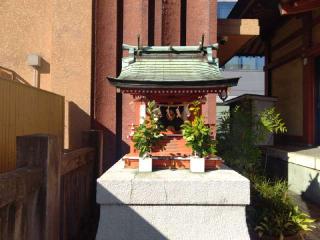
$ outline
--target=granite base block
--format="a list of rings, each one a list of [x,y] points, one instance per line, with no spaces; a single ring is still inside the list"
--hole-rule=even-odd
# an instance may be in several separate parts
[[[202,173],[191,173],[187,170],[162,170],[149,173],[140,173],[135,169],[123,169],[123,162],[119,161],[98,179],[97,194],[97,201],[100,205],[100,221],[96,239],[101,240],[111,239],[115,240],[120,239],[140,240],[147,239],[204,239],[243,240],[250,239],[246,222],[245,208],[250,202],[250,185],[248,180],[234,171],[226,167],[219,170]]]

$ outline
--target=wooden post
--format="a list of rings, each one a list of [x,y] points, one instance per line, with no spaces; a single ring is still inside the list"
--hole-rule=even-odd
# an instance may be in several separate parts
[[[85,131],[83,134],[83,147],[91,147],[95,149],[95,151],[96,159],[99,161],[95,161],[95,172],[96,176],[94,177],[98,177],[102,175],[106,169],[105,165],[103,161],[103,132],[99,130],[88,130],[90,131]]]
[[[44,181],[40,194],[43,200],[43,212],[40,213],[43,220],[43,236],[42,234],[44,240],[55,240],[59,239],[60,204],[60,173],[61,153],[62,149],[57,137],[52,135],[43,135],[38,134],[34,135],[24,136],[17,137],[17,168],[26,167],[34,168],[32,167],[42,168]]]
[[[315,144],[316,121],[315,118],[315,98],[316,100],[315,79],[316,74],[315,71],[315,58],[311,56],[306,56],[304,53],[303,58],[303,140],[307,145],[311,146]],[[305,51],[312,48],[313,43],[312,36],[313,32],[312,27],[312,13],[307,13],[302,16],[303,30],[303,43]]]
[[[272,96],[272,83],[271,70],[265,67],[264,66],[265,76],[265,85],[264,83],[265,89],[265,96]],[[271,46],[270,39],[266,39],[265,42],[265,66],[268,66],[271,62]]]

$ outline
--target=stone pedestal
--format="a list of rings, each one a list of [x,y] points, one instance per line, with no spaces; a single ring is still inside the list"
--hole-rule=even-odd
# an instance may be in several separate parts
[[[248,180],[234,171],[226,167],[219,170],[210,171],[205,173],[191,173],[187,170],[161,170],[150,173],[140,173],[135,169],[124,169],[121,159],[98,179],[97,192],[97,201],[100,205],[100,221],[97,236],[97,240],[111,239],[115,240],[120,239],[141,240],[148,239],[192,239],[239,240],[250,239],[248,233],[245,214],[245,206],[249,204],[250,198],[250,188]]]

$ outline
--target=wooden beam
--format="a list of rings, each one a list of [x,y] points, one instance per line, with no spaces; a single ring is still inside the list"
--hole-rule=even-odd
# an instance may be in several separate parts
[[[303,55],[303,51],[302,47],[297,47],[297,48],[286,54],[284,56],[272,61],[271,63],[265,66],[265,70],[268,70],[276,68],[289,62],[293,60],[302,56]]]
[[[91,162],[94,161],[94,153],[95,153],[93,148],[81,148],[83,149],[78,149],[74,151],[67,153],[64,154],[63,157],[61,164],[61,174],[62,176],[82,166],[88,164],[91,160]]]
[[[312,57],[319,56],[320,54],[320,44],[314,44],[311,48],[307,49],[304,54],[307,57]]]
[[[259,21],[256,19],[218,19],[218,37],[223,38],[221,37],[225,37],[228,39],[227,42],[219,47],[218,55],[221,65],[223,65],[230,59],[250,40],[254,37],[258,36],[260,33]]]
[[[262,47],[263,49],[263,44],[260,39],[256,38],[255,41],[254,40],[251,46],[251,51],[253,54],[257,52],[259,52],[259,49],[260,51]]]
[[[302,35],[304,32],[303,28],[300,29],[294,32],[287,37],[277,43],[272,47],[272,51],[275,51],[283,47],[289,43],[296,38]]]
[[[236,53],[253,37],[251,36],[228,36],[228,42],[223,45],[220,46],[218,52],[218,56],[221,67],[222,66],[234,56],[238,54]]]
[[[241,13],[240,12],[239,18],[242,18],[246,13],[253,5],[255,2],[254,0],[250,0],[248,1],[250,2],[246,3],[246,6]]]
[[[315,9],[320,8],[320,1],[318,0],[301,0],[297,1],[298,0],[294,1],[281,3],[279,5],[280,14],[283,15],[290,15],[302,13],[314,10]]]
[[[248,35],[255,36],[259,35],[260,31],[259,23],[258,19],[218,19],[218,36],[225,36],[236,35],[234,36],[241,35]]]

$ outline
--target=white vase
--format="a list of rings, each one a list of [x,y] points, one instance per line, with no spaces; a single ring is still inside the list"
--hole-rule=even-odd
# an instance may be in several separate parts
[[[190,171],[196,173],[201,173],[205,172],[205,158],[201,158],[198,156],[191,156],[190,159]]]
[[[139,157],[139,172],[152,172],[152,158],[149,156],[145,157]]]

